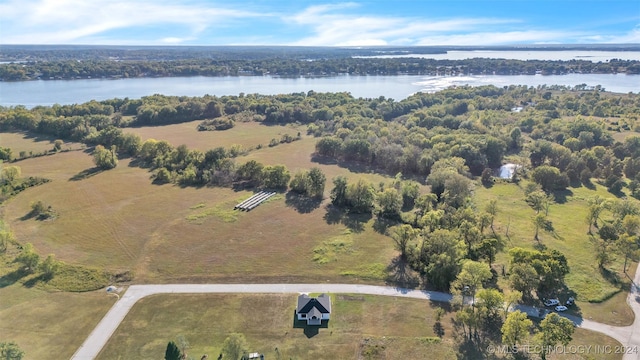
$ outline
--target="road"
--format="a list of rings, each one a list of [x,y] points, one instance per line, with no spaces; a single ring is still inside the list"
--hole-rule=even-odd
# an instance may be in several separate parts
[[[350,284],[169,284],[165,285],[131,285],[122,296],[107,313],[73,356],[71,360],[92,360],[96,357],[129,311],[137,301],[147,296],[158,294],[219,293],[347,293],[390,296],[412,298],[442,302],[451,302],[452,294],[430,291],[392,287]],[[619,341],[632,353],[625,354],[623,360],[640,360],[640,304],[640,288],[634,284],[640,284],[640,265],[628,298],[629,304],[636,315],[634,323],[630,326],[618,327],[599,323],[567,315],[562,315],[574,321],[579,327],[608,335]],[[531,316],[537,316],[538,312],[536,308],[525,306],[517,306],[517,309],[527,312]]]

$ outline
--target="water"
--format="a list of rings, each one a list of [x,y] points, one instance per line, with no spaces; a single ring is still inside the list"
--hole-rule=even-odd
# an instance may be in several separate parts
[[[535,50],[505,51],[493,50],[469,50],[465,51],[449,51],[444,54],[411,54],[368,56],[375,58],[421,58],[441,60],[464,60],[476,58],[510,59],[517,60],[545,60],[556,61],[585,60],[595,62],[606,62],[611,59],[630,60],[635,60],[640,61],[640,51],[587,51],[559,50],[555,51]],[[368,58],[366,55],[360,58]]]
[[[287,93],[315,91],[320,92],[350,92],[354,97],[375,98],[380,96],[401,100],[416,92],[431,92],[441,90],[453,85],[494,85],[498,86],[515,85],[537,86],[545,84],[573,86],[583,84],[590,86],[600,85],[608,91],[624,93],[632,92],[636,93],[640,92],[640,75],[608,74],[571,74],[569,75],[529,75],[507,76],[496,75],[474,76],[413,76],[409,75],[393,76],[343,76],[308,78],[285,78],[268,76],[242,77],[183,77],[161,78],[139,78],[112,80],[98,79],[12,82],[0,82],[0,105],[5,106],[23,105],[29,108],[40,105],[83,103],[93,99],[98,100],[129,97],[134,98],[156,94],[172,95],[201,96],[207,94],[220,96],[257,93],[269,95]]]

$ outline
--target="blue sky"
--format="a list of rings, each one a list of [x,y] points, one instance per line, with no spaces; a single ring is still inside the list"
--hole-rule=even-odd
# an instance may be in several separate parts
[[[344,2],[293,0],[185,0],[181,1],[151,0],[0,0],[0,44],[92,44],[115,45],[294,45],[317,46],[365,46],[376,45],[399,46],[436,45],[488,45],[582,43],[640,43],[640,0],[556,0],[552,1],[508,0],[360,0]]]

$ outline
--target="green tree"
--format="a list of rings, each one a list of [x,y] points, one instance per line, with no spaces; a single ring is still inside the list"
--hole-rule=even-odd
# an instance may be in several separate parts
[[[59,261],[55,260],[55,256],[53,254],[49,254],[45,260],[41,263],[40,264],[40,269],[43,273],[44,277],[49,280],[50,279],[54,277],[54,276],[58,271],[61,265]]]
[[[419,233],[419,229],[414,229],[412,226],[405,224],[391,228],[391,236],[395,243],[397,251],[400,251],[402,258],[406,258],[408,247],[409,244],[416,239]]]
[[[12,184],[21,177],[21,171],[20,167],[16,166],[5,166],[7,167],[2,167],[2,169],[0,172],[0,180],[4,183]]]
[[[540,242],[539,237],[539,231],[542,227],[544,229],[547,223],[546,217],[544,214],[540,213],[535,216],[534,217],[532,221],[535,229],[534,239],[538,242]]]
[[[375,197],[374,187],[369,182],[363,179],[359,179],[356,183],[348,184],[346,191],[346,199],[352,211],[356,213],[370,213],[373,206]]]
[[[99,168],[105,170],[111,169],[117,167],[118,162],[115,144],[110,150],[105,148],[101,145],[97,145],[94,150],[93,155],[95,165]]]
[[[167,345],[167,347],[165,351],[165,355],[164,359],[167,360],[180,360],[182,359],[182,355],[179,348],[178,347],[173,341],[170,341]]]
[[[4,360],[21,360],[25,354],[15,342],[2,342],[0,345],[0,357]]]
[[[486,213],[490,215],[490,226],[493,233],[495,234],[494,225],[494,221],[497,214],[499,210],[498,205],[498,203],[496,199],[491,199],[485,208]]]
[[[310,169],[308,174],[309,178],[309,187],[308,192],[310,196],[318,199],[322,199],[324,192],[326,181],[326,177],[322,170],[316,167]]]
[[[232,333],[224,340],[222,348],[223,359],[236,360],[240,360],[248,354],[248,345],[246,339],[244,335],[240,333]]]
[[[502,335],[502,341],[503,343],[515,346],[524,342],[529,334],[534,323],[527,317],[527,314],[518,310],[508,314],[504,323],[501,329]]]
[[[255,186],[260,185],[262,178],[262,173],[264,166],[260,163],[255,160],[251,160],[238,167],[236,174],[237,178],[238,176],[238,180],[247,181],[251,183]]]
[[[267,188],[278,189],[286,189],[288,184],[291,177],[290,173],[284,165],[273,165],[264,167],[262,176],[262,180],[263,186]]]
[[[561,174],[559,169],[555,167],[546,165],[543,165],[536,168],[531,172],[531,176],[533,180],[541,186],[544,191],[549,192],[559,190],[565,190],[569,183],[567,176],[563,174]]]
[[[289,185],[291,191],[304,195],[308,194],[310,180],[307,171],[298,171],[293,177]]]
[[[548,349],[560,343],[566,346],[572,339],[575,328],[575,326],[572,321],[560,316],[556,313],[549,313],[540,323],[540,330],[536,335],[536,340],[542,347],[542,351],[541,356],[543,360],[546,359]]]
[[[522,292],[523,296],[530,298],[533,290],[537,288],[539,284],[539,277],[534,267],[527,263],[513,263],[510,268],[509,273],[510,273],[509,278],[510,286],[515,290]]]
[[[346,177],[342,176],[337,176],[333,180],[334,187],[331,192],[331,198],[332,204],[339,207],[343,206],[347,204],[347,189],[348,183]]]
[[[626,273],[628,261],[630,259],[635,259],[638,254],[639,246],[636,237],[625,234],[619,237],[616,243],[618,250],[624,257],[623,272]]]
[[[377,198],[381,213],[382,216],[390,218],[399,218],[403,202],[402,198],[399,192],[394,188],[388,188],[381,192],[377,194]]]
[[[20,263],[24,265],[28,272],[32,273],[37,269],[40,261],[40,257],[35,251],[31,243],[27,243],[27,244],[23,246],[22,250],[15,260]]]
[[[436,288],[440,290],[449,290],[450,284],[455,280],[457,275],[460,270],[460,263],[466,254],[464,242],[458,239],[457,233],[452,232],[444,229],[435,229],[432,233],[425,234],[421,250],[423,263],[421,266],[429,282]]]
[[[457,289],[463,293],[463,295],[470,295],[472,298],[472,303],[475,303],[475,297],[478,290],[483,288],[483,283],[492,278],[492,273],[488,264],[471,260],[467,260],[462,264],[462,268],[458,275],[453,285]]]

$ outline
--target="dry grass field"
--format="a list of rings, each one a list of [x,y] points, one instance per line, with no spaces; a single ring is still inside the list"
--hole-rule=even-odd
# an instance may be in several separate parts
[[[457,331],[452,324],[452,313],[446,312],[441,321],[444,336],[439,340],[434,332],[436,304],[414,299],[406,299],[378,296],[339,294],[332,294],[332,316],[328,324],[319,329],[305,326],[294,321],[296,295],[279,295],[196,294],[192,295],[157,295],[143,299],[134,306],[99,356],[98,360],[123,359],[157,359],[163,355],[168,342],[183,336],[190,344],[188,355],[196,359],[205,354],[214,359],[219,355],[224,340],[230,333],[239,332],[246,336],[250,351],[262,353],[268,359],[469,359],[478,358],[475,353],[463,353],[464,349],[457,346],[455,338]],[[577,329],[570,345],[586,345],[617,346],[617,342],[609,337]],[[620,354],[601,356],[595,353],[583,358],[620,359]],[[554,354],[548,359],[567,359],[566,355]],[[509,358],[503,354],[495,358]]]
[[[51,151],[53,149],[55,138],[41,135],[34,135],[23,132],[2,132],[0,135],[0,147],[7,147],[12,149],[13,157],[18,159],[20,152],[24,151],[28,156],[31,151],[34,154],[38,154]],[[71,142],[65,142],[61,150],[72,149],[80,149],[83,145],[83,144]]]
[[[133,270],[136,282],[215,281],[350,281],[341,273],[347,273],[381,283],[383,277],[379,270],[387,266],[395,254],[390,239],[372,230],[373,218],[340,218],[327,211],[324,202],[314,209],[302,206],[294,199],[286,199],[281,195],[248,213],[232,209],[235,204],[251,195],[248,191],[236,191],[226,188],[182,188],[172,185],[152,185],[147,170],[128,166],[128,160],[122,160],[117,168],[78,181],[70,180],[73,176],[93,166],[90,155],[80,152],[68,152],[51,157],[30,159],[20,162],[23,174],[47,177],[54,181],[26,191],[5,203],[5,218],[21,242],[31,242],[41,254],[55,253],[58,259],[73,263],[105,267],[114,271]],[[55,220],[42,222],[23,218],[30,210],[30,203],[40,200],[51,206],[59,214]],[[313,261],[316,247],[328,247],[329,259],[323,264]],[[373,263],[375,275],[371,275]]]
[[[279,140],[285,134],[295,137],[298,132],[305,134],[306,130],[306,126],[300,126],[288,125],[284,126],[278,125],[265,125],[255,122],[237,122],[233,128],[222,131],[197,131],[197,126],[202,122],[198,120],[184,123],[161,126],[130,128],[122,129],[127,133],[139,134],[143,141],[150,138],[158,140],[166,140],[174,146],[185,145],[192,149],[197,149],[203,151],[221,146],[227,148],[235,144],[241,145],[245,148],[254,148],[259,145],[267,147],[272,138]]]
[[[55,292],[48,292],[37,289],[24,287],[21,283],[9,286],[1,285],[0,291],[0,341],[15,341],[26,354],[24,359],[69,359],[80,346],[86,337],[98,323],[115,301],[114,297],[109,297],[102,291],[83,293]]]

